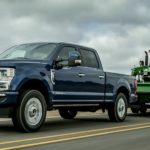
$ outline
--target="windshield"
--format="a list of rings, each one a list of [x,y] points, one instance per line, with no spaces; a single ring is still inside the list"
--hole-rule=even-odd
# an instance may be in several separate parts
[[[12,47],[0,54],[0,59],[29,59],[44,60],[48,59],[48,57],[52,52],[55,49],[56,45],[57,44],[50,43],[48,44],[24,44],[16,46],[14,46]]]

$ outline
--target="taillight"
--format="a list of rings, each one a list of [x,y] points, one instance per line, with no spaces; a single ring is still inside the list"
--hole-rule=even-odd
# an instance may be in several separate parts
[[[137,84],[137,80],[135,78],[134,83],[134,93],[136,96]]]

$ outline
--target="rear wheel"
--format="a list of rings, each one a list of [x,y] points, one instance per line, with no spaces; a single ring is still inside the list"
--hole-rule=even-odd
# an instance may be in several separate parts
[[[20,130],[26,132],[32,132],[37,131],[41,127],[45,120],[46,116],[46,102],[44,97],[41,92],[40,92],[36,90],[30,90],[23,92],[20,98],[19,103],[14,112],[12,119],[12,121],[15,127]]]
[[[108,114],[111,121],[120,122],[124,121],[126,117],[127,113],[127,100],[126,96],[122,93],[119,93],[116,98],[115,103],[109,108],[108,109]]]
[[[63,108],[64,109],[59,109],[59,113],[62,118],[67,119],[72,119],[77,115],[77,111],[76,110],[72,110]]]

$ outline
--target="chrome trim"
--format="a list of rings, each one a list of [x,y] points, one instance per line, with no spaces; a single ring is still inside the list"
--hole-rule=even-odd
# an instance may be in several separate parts
[[[100,75],[99,78],[101,79],[105,79],[103,78],[105,77]]]
[[[8,91],[4,92],[0,92],[1,95],[5,94],[6,96],[7,94],[16,95],[20,93],[16,91],[12,92],[14,91],[6,92]]]
[[[84,77],[86,75],[82,73],[79,73],[78,76],[80,77]]]
[[[113,100],[105,99],[105,102],[113,102]]]
[[[68,102],[66,103],[71,102],[104,102],[106,100],[62,100],[58,99],[58,100],[53,99],[52,101],[55,102]]]
[[[5,97],[7,95],[4,93],[0,93],[0,96]]]
[[[92,92],[69,92],[55,91],[50,92],[55,95],[90,95],[88,96],[92,95],[93,97],[93,95],[98,96],[104,96],[104,93]],[[105,93],[105,96],[114,96],[114,94],[112,93]]]
[[[59,105],[56,104],[52,106],[55,107],[74,107],[87,106],[99,106],[99,104],[64,104],[66,105],[62,104],[57,104]]]
[[[22,61],[22,63],[27,63],[28,64],[29,63],[34,64],[32,63],[37,64],[41,64],[46,65],[47,63],[45,62],[38,62],[41,61],[40,59],[37,63],[37,60],[36,62],[30,61],[26,62],[28,61]],[[14,62],[17,63],[21,63],[19,62]]]
[[[105,93],[106,96],[114,96],[114,94],[112,93]]]
[[[55,77],[55,73],[54,69],[51,69],[50,73],[51,71],[51,81],[54,86],[55,84],[55,80],[54,82]]]
[[[114,101],[109,99],[103,100],[54,100],[53,98],[52,102],[62,102],[66,103],[71,102],[85,102],[83,103],[88,102],[112,102]]]
[[[104,93],[90,92],[68,92],[56,91],[52,91],[52,94],[57,95],[88,95],[88,96],[92,95],[93,97],[93,95],[98,96],[104,96]]]

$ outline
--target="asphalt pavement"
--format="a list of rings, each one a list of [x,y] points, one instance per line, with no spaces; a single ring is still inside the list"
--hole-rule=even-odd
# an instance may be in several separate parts
[[[150,134],[150,112],[143,116],[139,114],[133,114],[129,112],[125,122],[120,123],[110,122],[106,112],[105,114],[100,112],[94,113],[79,113],[74,120],[65,120],[60,117],[56,111],[48,113],[46,121],[44,125],[41,130],[35,133],[22,133],[15,130],[10,119],[0,119],[0,150],[18,149],[39,150],[46,150],[50,149],[55,150],[74,150],[78,149],[89,150],[109,150],[107,149],[116,150],[130,150],[128,149],[137,150],[150,150],[149,142]]]

